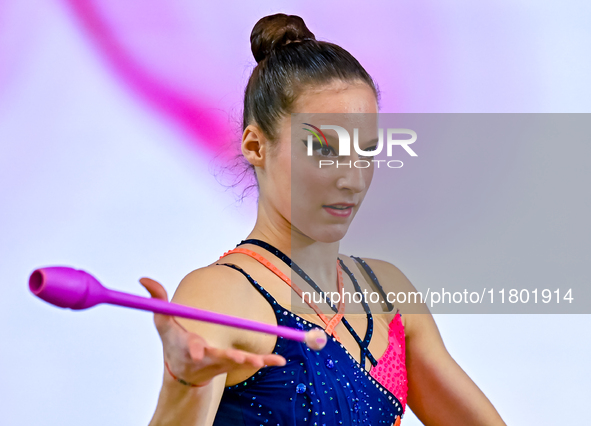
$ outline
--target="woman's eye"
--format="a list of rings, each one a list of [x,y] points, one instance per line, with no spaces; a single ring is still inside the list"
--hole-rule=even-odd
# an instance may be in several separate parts
[[[332,154],[334,154],[334,152],[331,148],[324,146],[320,148],[320,154],[324,156],[328,156]]]
[[[366,148],[364,151],[367,152],[372,152],[376,150],[377,149],[377,145],[374,145],[374,146]],[[370,155],[366,154],[364,155],[360,155],[360,157],[371,157],[374,155]]]
[[[334,157],[338,156],[336,152],[331,146],[317,142],[313,142],[312,146],[312,150],[314,154],[314,155],[326,157]],[[302,141],[307,147],[307,141],[303,140]]]
[[[319,144],[314,144],[314,150],[318,155],[325,156],[336,156],[336,153],[332,147],[324,145],[322,145],[318,143]]]

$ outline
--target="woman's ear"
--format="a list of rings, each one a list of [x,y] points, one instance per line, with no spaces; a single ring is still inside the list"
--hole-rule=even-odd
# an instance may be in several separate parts
[[[243,133],[241,147],[242,153],[249,163],[256,167],[262,167],[264,164],[265,155],[267,151],[267,141],[262,132],[256,125],[248,125]]]

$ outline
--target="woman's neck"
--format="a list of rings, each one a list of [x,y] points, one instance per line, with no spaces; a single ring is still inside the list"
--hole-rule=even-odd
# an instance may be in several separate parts
[[[272,245],[287,255],[315,281],[325,291],[332,291],[336,290],[337,272],[336,265],[339,249],[339,242],[326,243],[315,241],[303,234],[286,219],[276,214],[270,216],[264,209],[260,209],[255,226],[248,236],[249,239],[259,239]]]

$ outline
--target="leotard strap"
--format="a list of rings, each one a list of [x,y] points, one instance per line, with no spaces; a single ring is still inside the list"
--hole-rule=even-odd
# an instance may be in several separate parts
[[[248,239],[240,242],[237,246],[238,249],[240,245],[248,244],[252,244],[260,247],[270,252],[286,264],[299,275],[302,279],[313,287],[316,292],[325,295],[325,300],[334,312],[338,310],[330,302],[329,298],[307,274],[290,258],[284,253],[270,244],[264,241],[256,239]],[[369,306],[365,303],[362,304],[367,317],[367,328],[364,339],[361,339],[357,333],[347,320],[343,316],[342,322],[359,346],[361,353],[360,359],[363,366],[363,360],[367,357],[373,366],[377,365],[377,361],[370,351],[369,346],[373,332],[373,320]],[[338,262],[340,266],[347,274],[350,278],[355,288],[355,292],[362,292],[360,287],[354,276],[339,258]],[[262,256],[260,256],[274,268],[277,268]]]
[[[223,254],[220,259],[230,254],[237,253],[241,253],[247,255],[256,260],[274,273],[287,284],[303,299],[302,291],[291,279],[268,260],[261,255],[253,251],[244,248],[238,247]],[[334,329],[344,316],[345,305],[344,300],[340,301],[337,313],[329,320],[312,300],[307,301],[307,302],[326,325],[325,332],[340,341],[339,337]],[[341,266],[337,262],[338,276],[339,274],[338,285],[339,294],[342,290],[343,284]]]
[[[379,282],[377,277],[373,271],[362,258],[354,256],[350,257],[355,260],[363,269],[370,278],[375,285],[378,291],[386,304],[388,312],[392,311],[394,307],[388,300],[385,292],[383,288]]]

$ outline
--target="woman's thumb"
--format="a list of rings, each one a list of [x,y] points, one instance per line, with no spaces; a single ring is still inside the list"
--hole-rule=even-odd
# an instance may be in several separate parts
[[[167,293],[165,289],[161,284],[156,281],[149,278],[143,277],[145,278],[140,278],[139,282],[143,285],[150,294],[152,298],[160,299],[163,300],[168,301]]]

